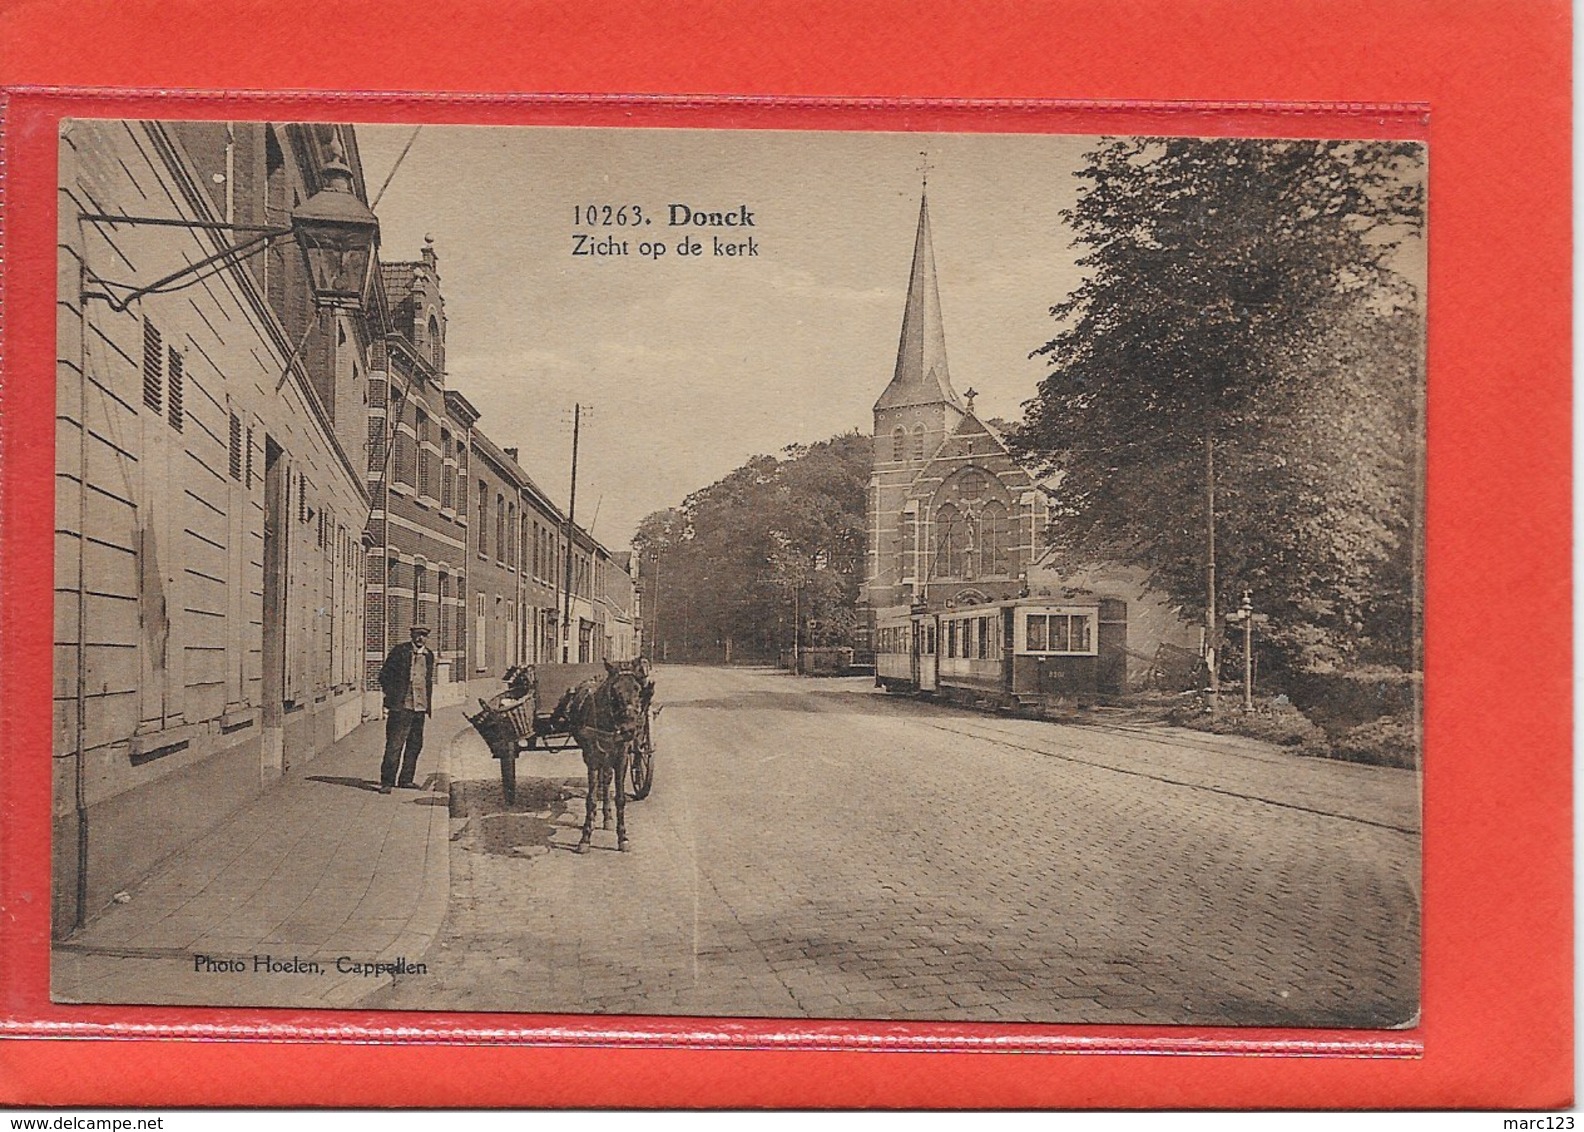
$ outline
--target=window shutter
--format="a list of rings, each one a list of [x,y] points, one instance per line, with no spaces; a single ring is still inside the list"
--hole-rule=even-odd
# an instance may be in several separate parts
[[[161,411],[163,402],[162,391],[162,362],[163,358],[161,338],[159,331],[151,322],[144,322],[143,371],[143,399],[146,406],[157,412]]]
[[[167,396],[168,418],[171,427],[180,433],[184,427],[184,375],[182,355],[172,348],[168,351],[168,381]]]
[[[235,413],[230,413],[229,420],[228,453],[229,457],[229,476],[235,481],[241,481],[243,470],[242,427],[240,417]]]

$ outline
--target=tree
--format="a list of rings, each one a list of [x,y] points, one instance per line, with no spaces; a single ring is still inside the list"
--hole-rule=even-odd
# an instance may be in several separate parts
[[[789,446],[779,457],[758,455],[717,482],[690,494],[678,507],[650,514],[641,524],[633,544],[651,578],[645,599],[652,653],[674,659],[717,659],[728,655],[769,660],[794,643],[847,643],[858,626],[856,607],[864,547],[865,499],[871,452],[870,439],[851,432],[817,444]],[[659,626],[654,617],[657,598],[662,611]]]
[[[1060,330],[1034,353],[1052,364],[1012,441],[1054,479],[1052,542],[1067,558],[1141,565],[1190,614],[1209,618],[1244,586],[1253,587],[1271,621],[1276,663],[1292,667],[1358,658],[1376,643],[1401,639],[1402,603],[1391,600],[1415,531],[1421,325],[1416,291],[1394,268],[1406,240],[1418,239],[1423,211],[1422,149],[1413,143],[1172,139],[1105,140],[1088,156],[1078,201],[1063,217],[1075,233],[1086,280],[1051,312]]]

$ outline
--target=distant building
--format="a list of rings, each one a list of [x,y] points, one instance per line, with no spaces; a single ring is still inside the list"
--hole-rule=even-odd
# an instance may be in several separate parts
[[[369,382],[368,472],[370,496],[366,685],[370,714],[379,714],[377,672],[386,652],[416,624],[428,625],[438,657],[436,704],[467,703],[497,690],[508,667],[559,662],[567,523],[563,514],[518,463],[518,448],[498,446],[481,427],[481,410],[447,384],[445,361],[447,323],[437,252],[427,239],[419,260],[381,264],[380,297],[388,311],[391,330]],[[591,560],[604,572],[611,556],[579,528],[575,538],[573,662],[609,655],[587,587]]]
[[[974,413],[972,389],[966,399],[955,391],[949,372],[927,201],[922,199],[896,365],[891,379],[874,406],[874,443],[870,484],[866,580],[862,592],[871,628],[879,614],[918,607],[937,610],[1031,595],[1102,597],[1127,603],[1128,643],[1135,664],[1144,664],[1162,642],[1183,646],[1197,645],[1195,632],[1146,585],[1141,571],[1116,566],[1077,571],[1051,559],[1043,539],[1050,521],[1045,493],[994,428]]]

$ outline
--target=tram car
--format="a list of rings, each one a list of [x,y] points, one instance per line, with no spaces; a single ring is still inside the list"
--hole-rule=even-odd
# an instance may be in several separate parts
[[[1094,702],[1125,693],[1127,682],[1127,606],[1124,601],[1106,598],[1069,600],[1029,597],[946,609],[882,615],[876,629],[876,684],[892,693],[910,694],[1011,711],[1038,711],[1059,702]]]

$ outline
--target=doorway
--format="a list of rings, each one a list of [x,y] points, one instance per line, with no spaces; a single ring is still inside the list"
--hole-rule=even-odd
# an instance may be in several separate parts
[[[262,717],[261,782],[267,783],[280,777],[288,767],[284,744],[284,705],[286,653],[286,607],[287,543],[289,535],[289,482],[285,454],[277,443],[265,437],[262,611],[262,668],[261,675]]]

